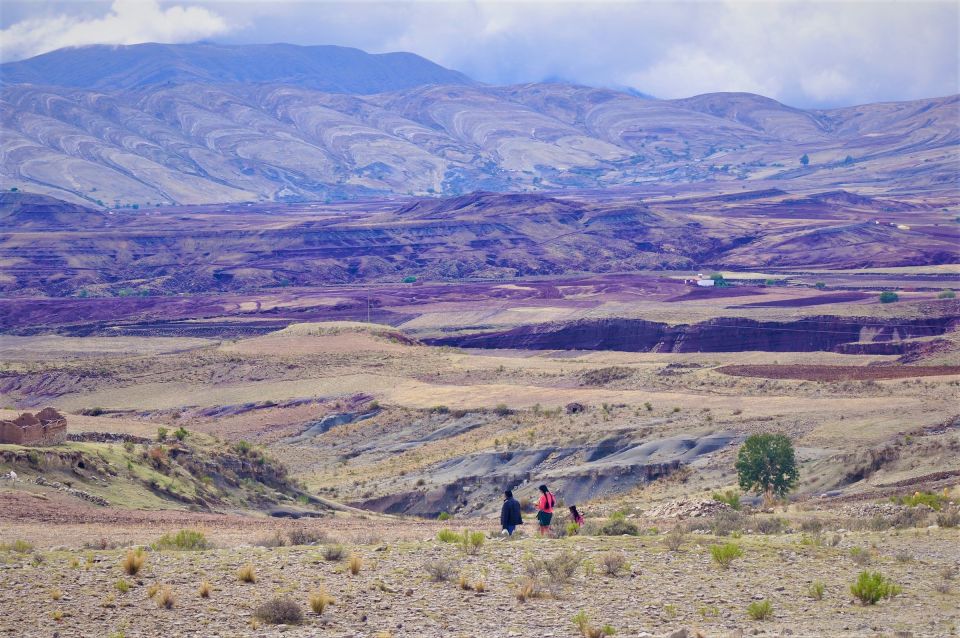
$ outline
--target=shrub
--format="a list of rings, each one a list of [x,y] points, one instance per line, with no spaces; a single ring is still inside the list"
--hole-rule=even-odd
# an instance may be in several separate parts
[[[461,546],[465,553],[472,555],[479,553],[480,549],[483,545],[486,539],[484,532],[479,531],[470,532],[466,530],[462,533]]]
[[[348,564],[349,570],[352,575],[357,575],[361,570],[363,565],[363,561],[360,556],[355,554],[351,554]]]
[[[565,550],[551,559],[546,559],[541,562],[542,566],[554,583],[566,583],[570,581],[579,566],[582,559],[579,555],[570,550]]]
[[[160,550],[164,550],[168,549],[173,550],[196,551],[206,550],[210,548],[210,544],[203,533],[198,531],[186,529],[183,529],[172,535],[168,533],[159,538],[153,545],[154,549]]]
[[[950,289],[945,289],[938,293],[938,299],[953,299],[957,296],[954,291]]]
[[[252,564],[248,563],[239,568],[238,573],[238,578],[241,582],[250,583],[256,582],[256,575],[255,570]]]
[[[740,494],[734,490],[727,490],[724,492],[714,492],[712,495],[712,499],[719,502],[727,504],[730,507],[735,510],[739,510],[741,506],[740,499]]]
[[[771,618],[773,610],[772,605],[768,600],[764,600],[760,601],[755,601],[749,604],[747,608],[747,612],[751,619],[756,620],[765,620]]]
[[[121,593],[125,594],[129,592],[130,586],[128,582],[122,578],[115,583],[115,588]]]
[[[609,625],[604,625],[601,627],[597,627],[591,624],[587,615],[584,611],[580,611],[571,619],[582,637],[587,638],[601,638],[604,636],[609,636],[615,634],[615,629]]]
[[[288,532],[288,538],[291,545],[295,546],[312,545],[321,542],[325,539],[325,535],[321,532],[317,532],[304,528],[298,528]]]
[[[437,518],[438,521],[445,521],[451,519],[452,517],[448,512],[444,511],[439,514]]]
[[[684,541],[685,537],[684,531],[680,525],[676,525],[664,538],[664,543],[669,550],[674,552],[679,551]]]
[[[799,475],[792,443],[788,437],[782,434],[764,433],[749,436],[739,450],[735,465],[738,475],[739,486],[742,490],[765,494],[769,497],[785,495],[797,482]]]
[[[868,564],[870,561],[870,551],[858,546],[856,546],[851,548],[850,553],[850,557],[855,564],[862,566]]]
[[[522,603],[532,598],[539,597],[541,594],[539,583],[536,578],[525,578],[518,587],[516,594],[517,600]]]
[[[338,544],[324,546],[323,556],[326,561],[337,562],[343,560],[345,554],[345,550],[343,546]]]
[[[507,416],[511,414],[510,408],[504,403],[498,403],[494,409],[494,413],[498,416]]]
[[[619,536],[626,535],[635,536],[639,535],[639,528],[632,522],[615,517],[611,517],[611,521],[601,527],[599,531],[601,535],[610,536]]]
[[[461,543],[463,539],[462,535],[450,529],[444,528],[439,531],[437,536],[440,541],[447,543]]]
[[[882,291],[879,296],[879,301],[884,304],[889,303],[895,302],[899,300],[899,296],[895,292],[889,291]]]
[[[287,543],[286,539],[282,536],[280,532],[276,531],[275,533],[260,538],[254,541],[253,544],[258,547],[271,548],[284,547]]]
[[[769,535],[781,533],[787,524],[782,518],[776,517],[755,517],[753,524],[754,528],[760,533]]]
[[[177,430],[174,431],[174,435],[177,440],[182,441],[186,439],[189,433],[184,427],[180,426]]]
[[[944,499],[941,495],[935,493],[918,491],[914,493],[915,494],[896,497],[891,497],[891,501],[903,505],[910,507],[917,507],[923,505],[939,512],[942,508]]]
[[[168,609],[173,608],[175,601],[175,597],[172,590],[169,586],[165,585],[159,588],[154,597],[158,607]]]
[[[254,616],[259,620],[268,624],[273,624],[298,625],[303,623],[303,613],[299,605],[294,601],[288,597],[275,597],[263,603],[255,609]]]
[[[565,528],[567,536],[572,536],[579,535],[580,531],[580,525],[574,522],[568,522]]]
[[[327,593],[325,589],[322,588],[311,594],[309,598],[309,604],[312,611],[318,615],[322,615],[328,606],[332,604],[333,600]]]
[[[895,584],[878,572],[869,572],[865,571],[860,573],[856,581],[851,587],[851,593],[865,605],[871,605],[875,604],[882,598],[892,598],[902,591],[900,587]]]
[[[136,549],[128,551],[121,563],[121,566],[124,572],[132,576],[137,574],[143,566],[146,560],[146,554],[141,547]]]
[[[622,551],[611,550],[602,555],[601,562],[604,572],[609,576],[615,576],[626,565],[626,558]]]
[[[821,581],[817,580],[810,584],[808,589],[808,593],[811,598],[815,600],[822,600],[825,590],[825,584]]]
[[[212,592],[213,588],[211,583],[207,581],[202,581],[198,589],[198,593],[201,598],[209,598]]]
[[[817,518],[810,518],[804,519],[800,522],[800,529],[804,532],[818,534],[822,531],[824,526],[822,521]]]
[[[453,575],[455,568],[452,562],[443,560],[432,560],[425,563],[424,568],[432,582],[443,582],[449,580]]]
[[[715,563],[723,569],[729,569],[734,560],[743,556],[743,551],[740,546],[734,543],[728,543],[721,545],[713,545],[710,549],[711,555]]]
[[[156,436],[158,442],[162,442],[166,440],[169,431],[168,428],[162,427],[158,427],[157,432],[157,438]]]
[[[937,525],[942,528],[952,528],[960,526],[960,509],[953,507],[945,509],[936,515],[936,521]]]
[[[466,574],[461,574],[458,579],[458,585],[461,590],[468,591],[472,590],[473,588]]]
[[[743,515],[735,511],[727,510],[721,510],[712,520],[710,525],[711,533],[717,536],[727,536],[734,532],[742,531],[744,526],[745,518]]]

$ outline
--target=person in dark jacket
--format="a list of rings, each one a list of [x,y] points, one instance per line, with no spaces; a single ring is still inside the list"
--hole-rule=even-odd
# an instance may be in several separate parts
[[[504,495],[504,501],[502,506],[500,520],[502,529],[502,533],[512,536],[517,526],[523,524],[520,503],[514,498],[511,490],[505,490]]]

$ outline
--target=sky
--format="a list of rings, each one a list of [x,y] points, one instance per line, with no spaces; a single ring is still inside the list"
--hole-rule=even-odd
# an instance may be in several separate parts
[[[762,94],[797,107],[827,107],[948,95],[960,92],[960,1],[891,1],[853,0],[825,2],[798,0],[695,0],[615,2],[603,0],[449,1],[421,2],[398,1],[178,0],[3,0],[0,9],[0,61],[13,61],[63,47],[98,43],[183,42],[332,44],[357,47],[370,52],[411,51],[491,85],[557,80],[614,88],[629,88],[661,98],[677,98],[717,91],[744,91]]]

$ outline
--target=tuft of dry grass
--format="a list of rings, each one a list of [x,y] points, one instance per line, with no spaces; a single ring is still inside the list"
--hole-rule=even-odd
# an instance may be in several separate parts
[[[333,599],[329,596],[324,588],[320,588],[319,590],[311,594],[309,598],[309,604],[312,611],[318,615],[322,615],[328,606],[329,606],[333,603]]]
[[[462,590],[469,591],[473,590],[473,587],[468,578],[465,574],[460,574],[458,581],[458,585]]]
[[[129,550],[122,561],[121,566],[124,572],[132,576],[139,573],[146,561],[146,554],[142,548],[138,548],[133,550]]]
[[[359,555],[355,554],[351,554],[349,559],[348,566],[349,570],[352,575],[357,575],[361,570],[363,566],[363,559]]]
[[[601,562],[605,574],[609,576],[616,576],[625,565],[626,563],[626,558],[623,552],[615,550],[611,550],[602,555]]]
[[[201,598],[209,598],[212,592],[213,588],[211,583],[207,581],[203,581],[199,586],[198,593]]]
[[[50,591],[50,596],[51,600],[57,601],[58,600],[62,597],[62,593],[60,589],[59,588],[55,588]]]
[[[484,580],[480,579],[473,584],[473,588],[475,592],[480,593],[484,593],[486,590],[486,584]]]
[[[541,593],[540,587],[538,581],[534,578],[525,578],[520,584],[516,592],[517,600],[522,603],[530,599],[540,597]]]
[[[160,587],[155,596],[158,607],[166,609],[173,609],[175,602],[175,597],[172,590],[169,586],[165,585]]]
[[[248,563],[238,569],[238,578],[241,582],[250,583],[256,582],[256,575],[255,570],[252,564]]]
[[[147,592],[148,598],[154,598],[158,592],[161,586],[158,584],[154,583],[147,588]]]

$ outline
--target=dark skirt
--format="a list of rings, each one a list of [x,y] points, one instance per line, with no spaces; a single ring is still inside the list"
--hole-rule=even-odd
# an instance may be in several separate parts
[[[540,526],[544,527],[548,527],[551,522],[553,514],[541,511],[537,513],[537,518]]]

